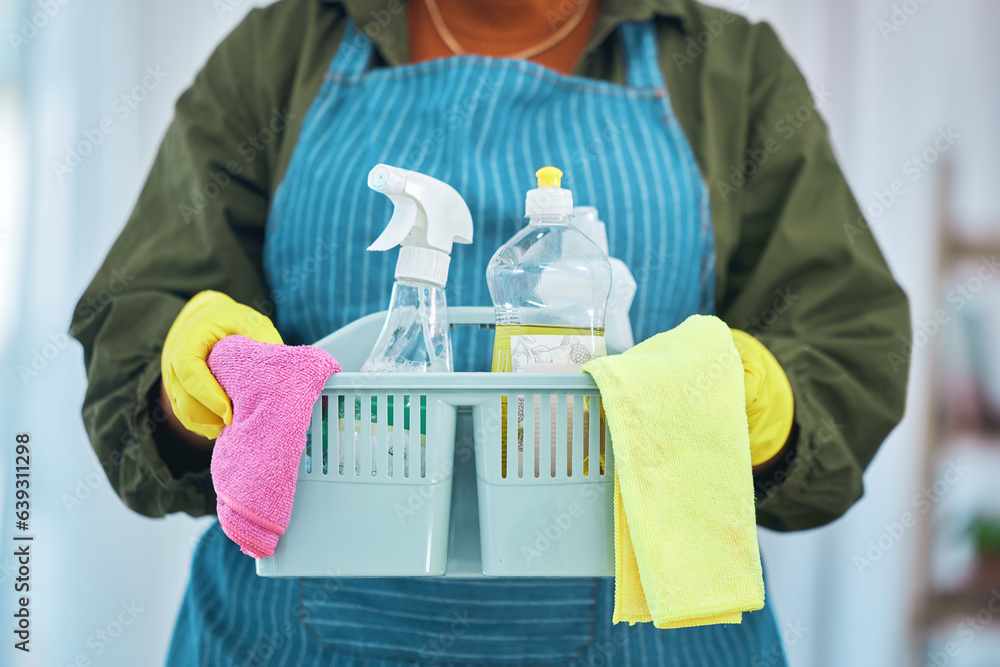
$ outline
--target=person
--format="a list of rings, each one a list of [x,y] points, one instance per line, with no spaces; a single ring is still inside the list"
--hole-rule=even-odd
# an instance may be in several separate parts
[[[427,173],[452,185],[467,199],[475,221],[475,243],[454,252],[447,297],[452,305],[491,305],[483,275],[491,254],[523,224],[521,204],[537,167],[556,164],[579,203],[597,206],[607,223],[611,254],[627,262],[638,282],[630,317],[637,342],[672,328],[692,313],[715,314],[747,336],[740,354],[759,344],[763,370],[755,376],[756,418],[770,435],[767,455],[754,466],[757,524],[779,531],[810,529],[841,517],[862,495],[862,473],[904,411],[909,303],[893,279],[838,166],[814,97],[770,26],[687,0],[283,0],[250,13],[218,47],[183,95],[133,213],[81,300],[70,330],[83,346],[89,384],[81,412],[93,445],[125,505],[147,516],[213,514],[216,500],[209,472],[212,440],[231,416],[231,406],[204,366],[204,356],[219,337],[238,332],[270,343],[309,344],[363,315],[384,309],[391,289],[394,254],[364,252],[389,217],[388,203],[365,188],[366,171],[379,162]],[[216,521],[199,542],[167,660],[168,665],[595,665],[599,664],[726,665],[785,664],[784,652],[770,607],[744,615],[743,623],[658,631],[650,624],[611,624],[612,579],[272,579],[256,577],[253,562],[223,536]],[[489,341],[455,340],[456,370],[489,370]],[[786,376],[795,409],[772,410]],[[100,300],[114,271],[130,277],[124,288]]]

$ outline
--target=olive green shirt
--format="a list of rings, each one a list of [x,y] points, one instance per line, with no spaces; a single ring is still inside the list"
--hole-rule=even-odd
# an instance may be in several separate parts
[[[710,192],[715,241],[718,315],[730,325],[753,333],[774,353],[789,377],[795,395],[797,436],[794,449],[757,484],[758,523],[784,531],[818,526],[841,516],[862,494],[862,474],[881,443],[903,414],[908,368],[908,301],[890,273],[833,156],[825,125],[803,77],[770,28],[688,0],[603,0],[600,16],[575,74],[623,83],[623,57],[611,33],[621,21],[656,20],[661,67],[676,114],[691,143]],[[347,14],[374,40],[384,67],[406,64],[408,51],[405,4],[397,0],[284,0],[254,11],[219,45],[176,106],[176,113],[130,219],[76,309],[70,332],[82,344],[89,383],[81,414],[113,487],[129,507],[150,517],[180,511],[196,516],[214,512],[216,501],[206,460],[194,471],[174,462],[175,443],[156,400],[161,350],[168,329],[186,301],[200,290],[215,289],[271,315],[273,306],[262,268],[262,249],[269,204],[286,168],[301,126],[341,40]]]

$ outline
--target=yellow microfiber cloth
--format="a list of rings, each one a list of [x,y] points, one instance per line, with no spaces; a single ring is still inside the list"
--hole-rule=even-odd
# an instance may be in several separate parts
[[[764,588],[756,528],[743,366],[729,327],[717,317],[694,315],[672,330],[653,337],[622,354],[595,359],[583,366],[598,385],[611,434],[615,473],[615,532],[616,574],[613,622],[653,622],[658,629],[741,622],[742,612],[760,609],[764,603]]]

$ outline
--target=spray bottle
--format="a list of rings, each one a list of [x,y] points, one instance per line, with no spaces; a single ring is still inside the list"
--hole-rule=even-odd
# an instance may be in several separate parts
[[[388,197],[394,204],[393,214],[385,230],[369,247],[368,251],[386,251],[400,245],[395,272],[395,281],[384,326],[370,356],[361,368],[362,372],[453,372],[453,363],[445,289],[453,243],[472,243],[473,223],[469,208],[459,193],[448,184],[426,175],[379,163],[368,174],[368,187]],[[404,405],[404,429],[407,433],[406,439],[418,431],[422,447],[427,408],[423,402],[420,407],[420,426],[409,424],[410,405]],[[372,398],[370,422],[374,434],[377,421],[375,397]],[[355,424],[362,424],[362,405],[355,403]],[[390,396],[388,408],[390,430],[394,412]]]
[[[380,164],[369,172],[368,184],[371,189],[387,196],[394,203],[394,212],[385,230],[367,250],[385,251],[401,245],[395,271],[395,282],[384,327],[362,371],[375,372],[426,371],[451,372],[453,368],[445,290],[453,243],[471,243],[473,232],[471,213],[461,195],[449,185],[426,175]]]

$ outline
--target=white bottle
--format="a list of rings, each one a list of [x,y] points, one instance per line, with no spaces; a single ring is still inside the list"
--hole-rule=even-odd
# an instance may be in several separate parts
[[[596,208],[589,206],[578,206],[573,209],[572,225],[579,229],[609,256],[612,273],[612,284],[605,317],[605,338],[611,347],[625,350],[634,346],[634,340],[629,313],[637,288],[637,284],[628,266],[621,260],[610,256],[605,223],[600,220]]]

